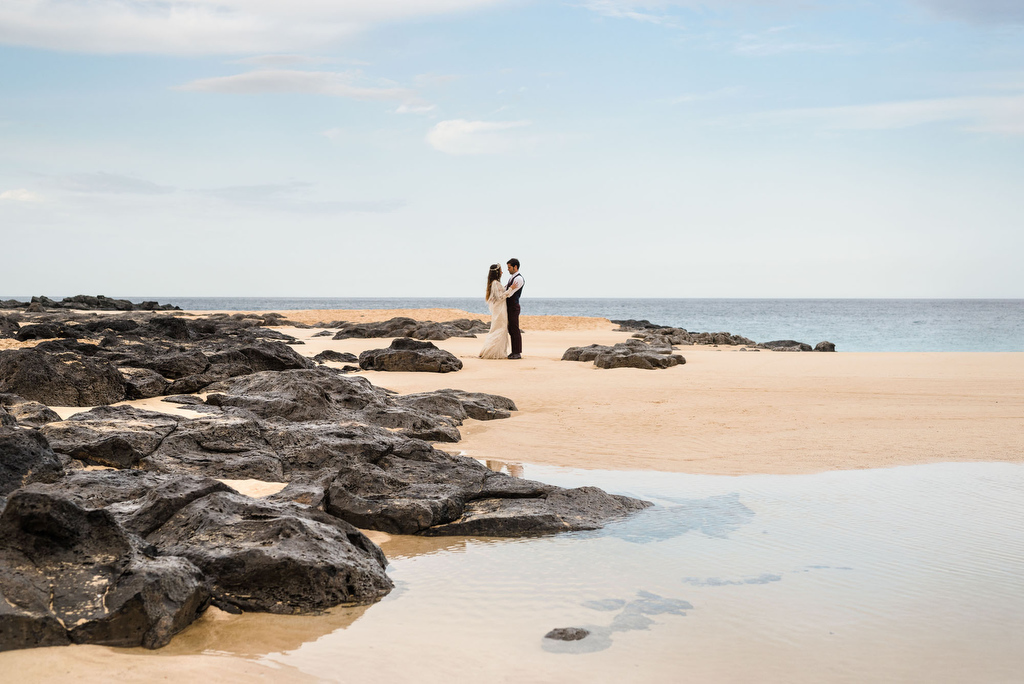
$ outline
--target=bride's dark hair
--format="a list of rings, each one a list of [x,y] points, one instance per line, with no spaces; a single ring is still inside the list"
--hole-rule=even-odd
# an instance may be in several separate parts
[[[488,277],[486,287],[485,300],[489,300],[492,282],[496,281],[500,281],[502,271],[499,264],[492,264],[489,268]]]

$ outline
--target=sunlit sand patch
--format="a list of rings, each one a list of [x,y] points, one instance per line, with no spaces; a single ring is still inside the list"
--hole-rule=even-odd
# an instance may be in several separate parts
[[[263,497],[278,493],[286,487],[288,483],[284,482],[269,482],[252,479],[230,479],[214,478],[234,489],[241,494],[255,498]]]

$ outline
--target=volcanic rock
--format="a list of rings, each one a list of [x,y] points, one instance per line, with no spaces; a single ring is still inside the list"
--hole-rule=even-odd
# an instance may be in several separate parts
[[[776,340],[758,344],[757,347],[764,349],[769,349],[775,351],[813,351],[810,345],[793,340]]]
[[[83,508],[58,492],[27,489],[12,493],[0,518],[0,594],[6,600],[0,614],[0,650],[66,644],[70,642],[155,648],[167,644],[172,636],[190,623],[206,605],[208,595],[198,568],[184,558],[144,556],[138,543],[131,538],[108,511]]]
[[[9,392],[52,406],[90,406],[110,404],[125,399],[126,387],[123,377],[110,363],[97,359],[83,358],[67,354],[52,354],[34,349],[17,349],[0,352],[0,392]]]
[[[653,346],[637,339],[631,339],[611,346],[593,345],[569,348],[562,356],[562,360],[575,361],[593,361],[598,368],[608,368],[629,367],[645,369],[655,369],[666,368],[686,363],[683,356],[672,354],[672,346]]]
[[[154,452],[161,443],[177,427],[178,417],[139,409],[129,406],[100,406],[86,412],[76,414],[64,421],[43,426],[40,431],[49,441],[55,451],[92,464],[118,468],[132,468],[138,466],[141,460]]]
[[[45,438],[36,431],[4,425],[0,427],[0,496],[4,496],[17,489],[33,482],[50,482],[59,478],[63,473],[63,468]]]
[[[126,396],[130,399],[141,399],[154,397],[163,394],[171,383],[162,375],[156,371],[148,368],[119,367],[118,369],[124,378],[126,387]]]
[[[387,562],[380,549],[350,524],[316,510],[294,504],[249,499],[236,493],[216,492],[186,505],[146,538],[165,554],[187,557],[210,578],[213,592],[218,600],[246,610],[286,613],[321,610],[343,603],[371,603],[389,592],[393,584],[384,572]]]
[[[14,316],[0,315],[0,338],[15,338],[21,326]]]
[[[479,320],[461,319],[445,323],[438,323],[430,321],[419,321],[406,317],[396,317],[384,322],[358,323],[336,322],[326,327],[340,328],[333,338],[337,340],[353,338],[377,338],[406,337],[415,339],[440,341],[454,337],[475,337],[477,333],[483,333],[489,330],[489,325]]]
[[[331,350],[324,350],[313,357],[313,360],[320,363],[329,362],[336,362],[347,363],[358,362],[358,357],[351,353],[344,353]]]
[[[421,342],[408,338],[400,338],[394,340],[388,349],[365,350],[359,357],[360,368],[364,370],[432,372],[446,373],[461,370],[463,365],[459,359],[447,351],[438,348],[430,342]]]
[[[0,407],[4,408],[13,420],[22,426],[37,427],[61,420],[60,416],[53,410],[41,403],[28,400],[13,394],[0,394]]]
[[[821,352],[836,352],[835,344],[827,341],[823,341],[814,346],[814,351]]]
[[[567,628],[558,628],[550,630],[543,638],[562,641],[577,641],[582,639],[589,635],[589,631],[583,628],[571,627]]]

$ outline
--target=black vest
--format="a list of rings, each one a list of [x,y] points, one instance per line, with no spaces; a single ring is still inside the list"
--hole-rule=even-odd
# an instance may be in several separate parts
[[[516,277],[522,278],[522,285],[517,289],[515,293],[508,297],[507,301],[512,302],[518,304],[520,298],[522,293],[525,286],[525,279],[518,272],[510,278],[506,287],[507,290],[509,288]]]

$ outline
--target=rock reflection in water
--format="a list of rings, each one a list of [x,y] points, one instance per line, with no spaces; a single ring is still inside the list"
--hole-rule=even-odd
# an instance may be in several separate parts
[[[695,531],[709,537],[725,538],[742,526],[752,522],[755,513],[741,502],[738,492],[699,499],[661,499],[669,505],[661,505],[642,511],[623,520],[607,525],[598,535],[615,537],[631,543],[646,543],[664,541]]]
[[[651,616],[667,615],[686,616],[686,611],[695,608],[689,601],[664,597],[641,589],[633,600],[609,599],[587,601],[583,603],[583,607],[602,612],[618,612],[609,625],[584,625],[590,634],[582,640],[574,641],[559,641],[544,639],[542,643],[544,650],[553,653],[591,653],[607,649],[612,645],[612,637],[614,633],[649,629],[657,623]]]

